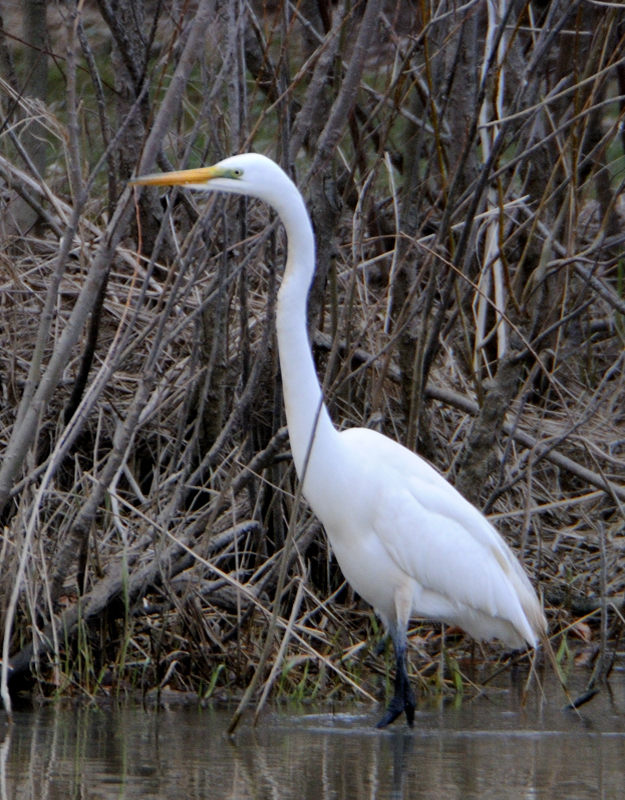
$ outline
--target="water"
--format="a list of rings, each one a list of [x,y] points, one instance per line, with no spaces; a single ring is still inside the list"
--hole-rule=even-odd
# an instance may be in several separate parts
[[[588,800],[622,800],[625,796],[625,681],[612,682],[612,692],[605,691],[577,715],[559,711],[561,694],[542,704],[535,695],[523,709],[512,691],[499,691],[457,707],[421,703],[413,731],[398,723],[383,732],[372,729],[381,709],[366,707],[341,713],[276,710],[264,714],[261,725],[254,730],[246,716],[233,743],[224,735],[232,712],[171,707],[157,712],[130,707],[115,710],[51,708],[17,714],[13,730],[0,749],[0,800],[53,800],[126,798],[191,800],[260,798],[270,800],[355,800],[433,798],[440,800]]]

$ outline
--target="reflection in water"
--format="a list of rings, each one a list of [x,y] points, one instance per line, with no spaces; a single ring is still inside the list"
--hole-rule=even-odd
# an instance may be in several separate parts
[[[372,729],[376,718],[373,708],[359,715],[270,712],[256,730],[242,726],[234,743],[224,736],[230,714],[212,710],[169,709],[156,713],[134,708],[105,711],[96,708],[71,710],[56,708],[17,714],[13,730],[0,747],[0,800],[66,800],[70,798],[115,798],[259,800],[361,800],[435,798],[442,800],[484,800],[490,798],[513,800],[615,800],[625,798],[625,708],[617,705],[606,692],[586,709],[584,717],[563,714],[557,710],[558,697],[544,708],[537,701],[525,710],[510,707],[508,692],[464,704],[458,709],[421,705],[414,730],[399,725],[382,732]],[[622,698],[622,685],[615,692]]]

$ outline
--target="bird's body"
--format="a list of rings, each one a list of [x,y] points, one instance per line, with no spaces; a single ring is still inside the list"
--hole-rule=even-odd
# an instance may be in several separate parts
[[[213,167],[138,178],[136,183],[158,185],[186,185],[197,190],[218,190],[257,197],[273,206],[285,226],[288,242],[287,264],[278,297],[277,331],[287,422],[293,457],[306,499],[324,526],[335,555],[348,583],[376,610],[391,631],[397,658],[396,692],[381,725],[390,723],[405,709],[410,724],[414,715],[414,701],[405,666],[406,634],[409,619],[414,616],[456,624],[478,639],[498,638],[511,647],[534,646],[546,630],[546,621],[536,594],[516,557],[487,519],[422,458],[386,436],[369,429],[353,428],[338,432],[324,405],[305,326],[307,298],[315,267],[314,236],[304,201],[294,184],[275,163],[261,155],[247,154],[228,158]]]
[[[350,584],[392,626],[408,620],[398,619],[398,607],[409,607],[409,615],[460,626],[476,639],[498,638],[514,649],[535,643],[545,617],[528,578],[508,546],[481,513],[450,486],[442,476],[408,449],[372,430],[355,428],[339,433],[337,452],[323,479],[304,484],[311,505],[323,523],[343,573]],[[352,484],[359,486],[356,498]]]

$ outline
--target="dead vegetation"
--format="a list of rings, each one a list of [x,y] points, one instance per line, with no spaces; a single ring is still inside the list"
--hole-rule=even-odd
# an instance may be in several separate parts
[[[2,179],[0,485],[3,530],[0,549],[0,618],[4,632],[2,693],[36,685],[42,694],[122,695],[172,689],[225,698],[236,697],[257,675],[257,694],[327,700],[342,696],[379,697],[387,676],[386,660],[374,652],[377,621],[344,584],[318,525],[297,495],[284,424],[273,318],[285,242],[268,209],[251,202],[146,191],[139,200],[126,183],[131,174],[203,164],[249,148],[267,153],[293,172],[309,203],[318,241],[318,268],[309,307],[311,337],[333,419],[340,425],[374,425],[427,457],[492,518],[523,559],[545,601],[560,658],[599,659],[598,672],[609,670],[622,618],[625,484],[623,240],[625,12],[608,3],[519,0],[302,2],[113,0],[47,5],[47,35],[23,33],[20,5],[2,5],[0,175]],[[426,686],[461,691],[495,673],[498,648],[484,660],[459,633],[423,624],[414,629],[412,668]],[[46,62],[48,81],[31,90],[32,54]]]

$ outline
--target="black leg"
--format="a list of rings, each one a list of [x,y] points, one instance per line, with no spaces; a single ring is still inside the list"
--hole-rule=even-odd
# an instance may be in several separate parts
[[[414,719],[416,705],[414,693],[411,688],[406,666],[406,651],[405,646],[399,646],[395,643],[396,660],[395,693],[388,706],[386,713],[376,726],[378,728],[383,728],[391,723],[405,711],[408,725],[412,727]]]
[[[375,644],[373,652],[375,656],[381,656],[385,652],[388,634],[386,634]]]

